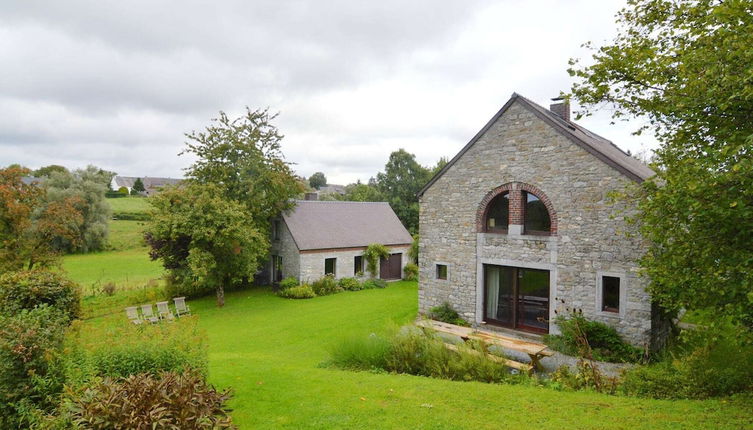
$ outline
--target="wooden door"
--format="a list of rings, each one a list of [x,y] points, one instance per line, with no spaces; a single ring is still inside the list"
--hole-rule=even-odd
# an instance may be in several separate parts
[[[380,261],[380,278],[389,280],[396,279],[401,279],[401,271],[402,253],[395,253],[397,254],[392,254],[386,258],[382,258]]]

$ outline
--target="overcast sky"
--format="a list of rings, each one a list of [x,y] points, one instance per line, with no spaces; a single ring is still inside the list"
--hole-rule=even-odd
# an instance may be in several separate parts
[[[245,107],[267,107],[280,113],[275,123],[285,136],[282,150],[301,176],[322,170],[332,184],[365,180],[383,168],[390,152],[402,148],[416,154],[420,163],[431,166],[442,156],[453,157],[515,91],[547,107],[551,97],[568,90],[567,59],[589,55],[579,46],[588,39],[597,43],[610,40],[615,32],[614,15],[625,2],[613,0],[511,1],[392,1],[156,1],[0,1],[0,165],[19,163],[34,168],[54,163],[76,168],[92,164],[129,176],[180,176],[191,159],[177,156],[184,144],[184,133],[205,127],[220,109],[236,117]],[[650,137],[629,135],[638,123],[611,125],[608,111],[580,123],[633,152],[656,145]]]

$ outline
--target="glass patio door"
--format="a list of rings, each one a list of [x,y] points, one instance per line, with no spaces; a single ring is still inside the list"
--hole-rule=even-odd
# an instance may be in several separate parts
[[[544,270],[529,269],[504,266],[484,265],[484,320],[489,323],[517,329],[539,332],[548,332],[549,304],[549,272]]]

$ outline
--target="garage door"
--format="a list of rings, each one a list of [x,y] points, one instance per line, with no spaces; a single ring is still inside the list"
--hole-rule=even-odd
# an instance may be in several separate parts
[[[387,258],[380,259],[380,278],[389,280],[396,279],[401,279],[401,271],[402,253],[396,253],[391,255]]]

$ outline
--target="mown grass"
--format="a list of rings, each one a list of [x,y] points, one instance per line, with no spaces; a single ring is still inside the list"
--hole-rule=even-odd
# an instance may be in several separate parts
[[[565,392],[533,386],[460,382],[386,373],[345,371],[322,365],[329,359],[331,347],[346,338],[379,333],[414,320],[417,310],[417,287],[413,282],[397,282],[387,288],[344,293],[307,300],[291,300],[277,297],[268,289],[261,288],[228,293],[225,308],[217,308],[212,297],[190,302],[191,308],[209,337],[209,361],[210,381],[222,387],[232,387],[236,393],[231,403],[234,419],[241,428],[382,429],[489,429],[510,428],[533,429],[739,429],[753,425],[749,398],[696,401],[664,401],[612,396],[586,392]],[[91,335],[101,331],[104,343],[108,326],[124,324],[123,312],[87,321],[83,326]]]
[[[114,198],[108,198],[107,201],[110,205],[113,213],[123,212],[134,213],[140,213],[147,212],[151,207],[148,202],[148,197],[136,197],[128,196],[130,197]]]
[[[141,285],[152,279],[159,279],[163,273],[163,268],[159,262],[150,260],[146,248],[142,247],[122,250],[88,254],[69,255],[64,257],[62,266],[70,278],[80,284],[86,294],[97,290],[107,283],[111,282],[122,288],[126,288]]]

